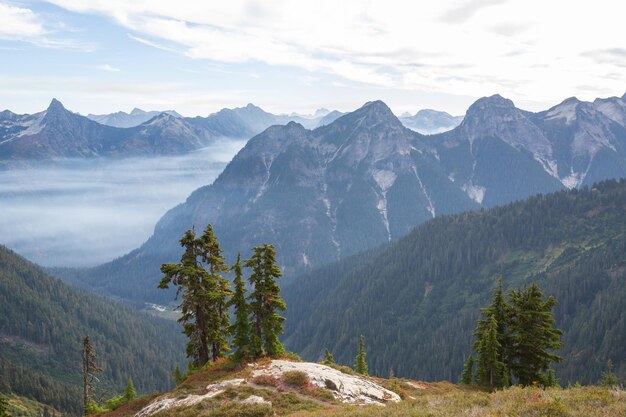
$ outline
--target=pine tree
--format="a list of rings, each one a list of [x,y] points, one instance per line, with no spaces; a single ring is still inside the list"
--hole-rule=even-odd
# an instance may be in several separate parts
[[[562,347],[560,340],[562,332],[557,329],[553,328],[555,321],[552,315],[552,310],[557,302],[553,297],[549,297],[544,301],[544,295],[537,284],[533,284],[525,289],[512,291],[509,298],[512,311],[511,326],[512,336],[512,357],[509,365],[513,374],[523,386],[539,383],[546,385],[548,377],[543,373],[549,371],[552,362],[560,362],[563,358],[551,352]]]
[[[129,379],[126,387],[125,388],[123,395],[124,402],[127,402],[131,401],[137,397],[137,393],[135,389],[132,380],[133,379]]]
[[[235,320],[234,324],[230,327],[230,332],[233,336],[232,344],[235,351],[233,356],[236,361],[249,359],[252,355],[250,343],[250,336],[251,328],[249,318],[249,308],[246,299],[246,292],[245,283],[243,279],[242,272],[241,256],[238,253],[237,262],[231,267],[235,273],[235,277],[233,282],[235,287],[234,294],[230,302],[230,306],[234,307]]]
[[[492,316],[486,320],[485,325],[481,326],[482,334],[478,335],[475,345],[475,349],[478,355],[475,380],[477,384],[492,389],[501,388],[508,385],[507,369],[505,363],[499,360],[501,347],[497,337],[497,330],[498,326],[495,317]]]
[[[211,346],[213,362],[224,355],[228,350],[228,340],[230,323],[230,319],[227,308],[229,299],[232,294],[228,280],[220,274],[230,272],[223,255],[223,252],[215,235],[211,224],[208,224],[202,236],[198,239],[200,246],[200,254],[201,258],[208,268],[208,299],[209,305],[208,312],[208,335]]]
[[[607,367],[606,371],[603,371],[601,378],[599,382],[600,386],[611,388],[617,387],[619,385],[619,381],[618,377],[614,371],[614,367],[613,363],[610,358],[607,362]]]
[[[357,355],[355,359],[354,370],[358,373],[367,376],[368,374],[368,366],[366,360],[365,344],[365,340],[363,335],[361,335],[359,341],[359,350]]]
[[[461,376],[461,383],[467,385],[471,385],[473,381],[473,375],[474,359],[472,355],[470,354],[465,362]]]
[[[183,380],[184,379],[179,367],[178,365],[178,363],[172,372],[172,377],[176,385],[180,384]]]
[[[4,395],[0,393],[0,417],[11,417],[11,414],[9,414],[8,409],[8,402]]]
[[[327,365],[331,365],[335,364],[334,358],[330,351],[327,349],[325,349],[325,357],[323,361],[322,360],[322,364]]]
[[[248,279],[254,289],[248,298],[250,302],[250,310],[253,321],[251,340],[252,355],[256,358],[264,355],[275,357],[285,353],[285,349],[279,339],[283,331],[283,322],[285,318],[279,315],[278,311],[286,311],[285,301],[279,296],[280,288],[275,280],[282,276],[280,269],[276,264],[276,254],[273,245],[269,244],[253,247],[253,254],[250,259],[246,260],[244,266],[252,268],[252,273]]]
[[[507,364],[510,359],[512,347],[512,340],[510,328],[511,323],[511,307],[506,303],[505,294],[503,288],[503,279],[501,275],[498,278],[497,286],[492,295],[492,300],[490,305],[486,309],[480,310],[485,317],[493,316],[497,323],[497,339],[501,346],[498,357],[498,361]],[[508,378],[510,381],[510,374]]]
[[[95,350],[88,336],[83,339],[82,358],[83,393],[84,416],[90,414],[97,405],[94,398],[95,392],[95,387],[94,383],[98,380],[96,374],[102,371],[96,364],[96,355]]]
[[[183,323],[183,333],[188,336],[187,355],[194,359],[195,366],[200,367],[209,362],[209,353],[213,361],[223,356],[228,349],[227,340],[228,335],[229,319],[227,308],[228,299],[231,293],[229,283],[221,274],[229,271],[222,255],[222,251],[210,225],[208,225],[201,237],[196,238],[193,229],[186,231],[180,242],[185,251],[179,264],[162,264],[161,271],[164,275],[157,287],[164,289],[168,289],[170,283],[177,286],[176,299],[182,292],[181,311],[181,316],[178,321]],[[207,269],[203,266],[202,262],[206,263]]]

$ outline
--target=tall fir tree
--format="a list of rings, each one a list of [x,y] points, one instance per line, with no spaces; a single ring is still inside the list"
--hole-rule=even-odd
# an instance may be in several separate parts
[[[233,354],[234,359],[238,361],[249,359],[252,355],[250,337],[251,328],[249,318],[250,313],[246,298],[246,290],[242,272],[241,254],[238,254],[237,261],[231,268],[235,273],[235,277],[233,282],[234,286],[234,294],[230,302],[230,306],[234,307],[235,321],[230,328],[230,331],[233,336],[232,344],[235,351]]]
[[[208,335],[211,346],[213,361],[224,356],[228,350],[228,337],[230,334],[230,317],[228,313],[228,303],[232,294],[229,281],[221,274],[231,272],[226,263],[223,252],[215,235],[211,224],[208,224],[203,234],[198,240],[200,248],[200,257],[207,267],[208,273],[208,293],[207,295],[209,304],[208,313]]]
[[[266,244],[253,248],[253,253],[250,259],[246,260],[244,265],[253,269],[248,281],[255,288],[248,298],[250,302],[250,310],[253,321],[251,340],[252,353],[255,357],[266,356],[275,357],[285,353],[285,349],[279,339],[284,327],[282,322],[286,319],[278,313],[287,310],[284,300],[280,297],[280,288],[276,280],[282,276],[280,269],[276,264],[276,253],[272,244]]]
[[[473,377],[474,359],[471,353],[464,364],[463,370],[461,376],[461,383],[465,385],[471,385],[473,382]]]
[[[481,333],[477,334],[477,338],[474,347],[478,355],[476,360],[477,366],[476,371],[475,380],[478,385],[495,389],[504,387],[508,385],[508,371],[504,362],[500,361],[501,353],[501,346],[498,340],[498,327],[497,322],[494,316],[489,316],[480,327]]]
[[[177,287],[176,299],[182,292],[181,315],[178,321],[183,323],[183,332],[188,336],[187,355],[193,358],[195,366],[201,367],[211,359],[215,360],[223,356],[228,349],[227,340],[228,335],[229,319],[227,308],[228,299],[231,293],[229,283],[221,274],[229,271],[222,255],[222,251],[210,225],[208,225],[201,237],[197,238],[193,230],[187,230],[180,242],[181,246],[186,248],[179,264],[162,264],[161,271],[164,275],[159,284],[158,288],[167,289],[171,283]]]
[[[180,384],[184,379],[184,378],[181,372],[178,363],[172,372],[172,377],[176,385]]]
[[[490,317],[494,317],[497,324],[497,329],[496,333],[498,342],[500,346],[498,353],[498,361],[505,364],[510,363],[513,354],[512,350],[511,321],[512,313],[511,308],[507,303],[503,287],[503,279],[501,275],[498,278],[497,284],[492,296],[491,302],[489,306],[481,310],[482,315],[486,318],[478,321],[477,333],[481,334],[483,329],[486,325]],[[507,379],[511,381],[511,372],[507,365]]]
[[[535,283],[526,288],[511,291],[509,299],[512,311],[511,325],[512,355],[510,366],[512,373],[518,380],[519,384],[525,386],[537,383],[548,385],[548,372],[553,362],[559,362],[563,359],[553,352],[563,347],[560,340],[562,332],[554,327],[555,321],[552,314],[552,310],[557,303],[553,297],[549,297],[544,301],[544,294]]]
[[[359,348],[358,353],[355,359],[354,370],[358,373],[367,376],[368,374],[368,366],[366,361],[365,340],[364,336],[362,334],[359,339]]]

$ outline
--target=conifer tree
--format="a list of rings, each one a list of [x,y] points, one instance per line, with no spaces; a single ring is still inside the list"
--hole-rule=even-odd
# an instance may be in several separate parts
[[[248,279],[254,289],[248,298],[250,302],[250,311],[253,319],[251,341],[252,355],[256,357],[265,355],[273,357],[286,353],[279,338],[283,331],[283,322],[285,318],[279,315],[278,311],[286,311],[285,301],[279,296],[280,288],[275,280],[282,276],[280,269],[276,264],[276,254],[273,245],[269,244],[253,247],[253,254],[250,259],[246,260],[244,266],[252,268],[252,273]]]
[[[500,346],[498,354],[498,361],[506,364],[510,362],[510,358],[513,353],[512,351],[511,320],[512,313],[510,307],[507,303],[503,287],[503,280],[501,274],[498,279],[496,288],[493,293],[491,303],[489,306],[481,310],[482,315],[487,319],[479,321],[477,332],[482,333],[482,328],[490,317],[494,317],[497,323],[497,339]],[[511,380],[510,371],[508,368],[508,379]]]
[[[232,344],[235,351],[233,355],[235,360],[239,361],[249,359],[252,355],[250,343],[250,336],[251,328],[249,318],[249,308],[246,299],[246,292],[245,283],[243,279],[241,257],[238,253],[237,261],[231,268],[235,272],[234,285],[234,294],[230,302],[230,306],[234,307],[235,320],[234,324],[230,327],[230,331],[233,336]]]
[[[180,242],[181,246],[186,248],[179,264],[162,264],[161,271],[164,275],[157,287],[164,289],[168,289],[170,283],[177,286],[176,299],[182,292],[181,315],[178,321],[183,323],[183,333],[188,336],[187,355],[193,358],[195,366],[201,367],[209,361],[209,354],[213,360],[223,356],[228,349],[227,342],[229,318],[226,306],[231,293],[229,283],[221,274],[228,271],[221,249],[213,232],[212,225],[208,225],[201,237],[197,238],[193,230],[187,230]],[[207,270],[202,263],[206,264]]]
[[[501,346],[498,341],[497,332],[497,322],[494,316],[490,316],[481,327],[482,333],[478,335],[475,345],[475,349],[478,354],[476,374],[475,379],[477,384],[492,389],[501,388],[508,385],[507,371],[506,366],[503,362],[499,360]]]
[[[461,383],[467,385],[471,385],[473,381],[473,375],[474,359],[472,355],[473,354],[470,354],[465,362],[461,376]]]
[[[127,402],[131,401],[137,397],[137,393],[135,389],[132,380],[133,379],[129,379],[126,387],[125,388],[123,395],[124,402]]]
[[[335,364],[334,358],[330,351],[327,349],[325,349],[325,357],[323,361],[322,360],[322,364],[328,365],[332,365]]]
[[[94,399],[95,391],[95,381],[97,381],[96,374],[102,371],[96,364],[96,355],[95,350],[88,336],[83,339],[82,358],[83,395],[84,415],[90,414],[96,404]]]
[[[202,260],[206,265],[208,270],[208,300],[209,304],[208,311],[209,334],[208,335],[211,346],[213,362],[224,355],[228,350],[228,337],[230,334],[230,319],[227,308],[229,299],[232,294],[228,280],[222,276],[222,273],[227,273],[230,271],[223,256],[223,252],[215,235],[211,224],[208,224],[203,234],[198,240],[200,248],[200,256]]]
[[[599,382],[600,386],[611,388],[617,387],[619,384],[619,379],[614,371],[614,367],[613,363],[610,358],[607,362],[607,367],[606,371],[603,371]]]
[[[368,374],[368,366],[366,360],[365,344],[365,340],[362,334],[359,339],[359,350],[357,355],[355,359],[354,370],[358,373],[367,376]]]
[[[512,355],[510,367],[513,374],[523,386],[531,385],[535,382],[547,385],[547,372],[550,368],[552,362],[560,362],[562,358],[552,352],[562,347],[560,340],[562,332],[554,327],[555,321],[552,315],[552,310],[557,302],[553,297],[548,297],[544,302],[544,295],[537,284],[533,284],[525,289],[512,291],[509,296],[512,312],[511,324],[512,336]]]
[[[183,380],[184,379],[179,367],[178,365],[178,363],[172,372],[172,378],[173,378],[176,385],[180,384]]]

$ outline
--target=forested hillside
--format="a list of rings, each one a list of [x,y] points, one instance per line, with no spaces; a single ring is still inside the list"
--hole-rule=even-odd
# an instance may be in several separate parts
[[[556,369],[562,383],[575,382],[596,383],[609,358],[623,380],[626,374],[626,180],[604,182],[589,188],[538,196],[499,208],[436,218],[421,226],[399,241],[316,270],[296,280],[283,291],[288,307],[286,326],[286,347],[314,361],[322,357],[325,348],[329,349],[341,363],[352,364],[360,334],[365,335],[370,373],[387,376],[392,369],[396,375],[429,380],[448,379],[457,381],[461,373],[463,360],[470,351],[472,332],[481,307],[487,304],[498,277],[502,273],[505,289],[535,282],[559,302],[555,309],[556,326],[563,330],[564,347],[560,352],[565,361]]]
[[[129,307],[85,293],[48,276],[37,267],[0,245],[0,392],[10,392],[39,401],[71,415],[82,415],[81,342],[85,336],[90,336],[98,357],[98,364],[103,370],[100,376],[100,393],[105,397],[121,392],[129,378],[133,379],[138,390],[144,392],[169,388],[172,384],[170,372],[177,363],[181,363],[184,352],[184,340],[177,323],[149,317]]]

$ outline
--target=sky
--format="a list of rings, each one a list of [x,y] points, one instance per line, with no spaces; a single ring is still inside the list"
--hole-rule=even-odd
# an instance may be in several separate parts
[[[382,99],[397,114],[431,108],[461,116],[475,99],[497,93],[513,100],[518,107],[533,111],[544,110],[572,96],[587,100],[626,93],[626,25],[622,22],[626,6],[615,0],[426,0],[420,1],[284,0],[176,0],[0,0],[0,108],[28,114],[45,109],[53,96],[74,112],[102,114],[137,107],[147,110],[175,110],[186,116],[207,115],[224,107],[241,106],[251,102],[273,113],[311,113],[319,107],[350,111],[371,100]]]

